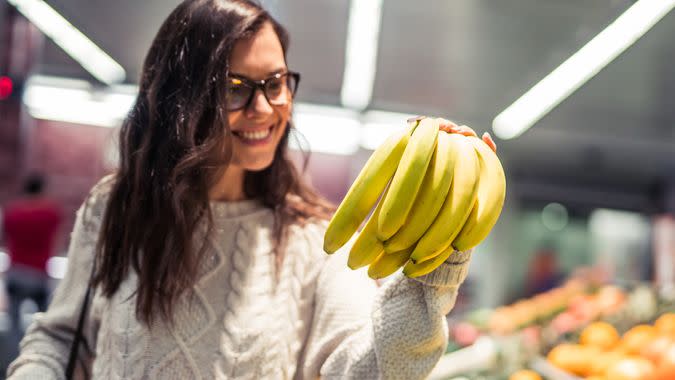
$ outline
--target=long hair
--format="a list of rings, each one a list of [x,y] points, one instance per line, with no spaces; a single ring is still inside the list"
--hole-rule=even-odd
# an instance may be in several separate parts
[[[231,140],[223,88],[228,60],[236,42],[252,36],[267,22],[272,24],[286,56],[289,41],[287,31],[257,4],[246,0],[187,0],[180,4],[163,23],[149,50],[142,69],[138,96],[120,131],[120,165],[111,187],[97,247],[97,263],[94,284],[100,285],[105,296],[113,296],[132,269],[138,276],[136,314],[139,319],[148,324],[158,315],[169,322],[177,299],[196,282],[201,258],[207,245],[193,246],[194,236],[202,222],[206,220],[207,234],[212,230],[213,220],[209,204],[208,191],[231,160]],[[244,190],[247,197],[259,199],[274,212],[277,247],[277,264],[281,262],[288,226],[293,223],[303,223],[311,217],[328,218],[334,208],[304,182],[288,155],[289,125],[276,151],[272,164],[262,171],[245,173]]]

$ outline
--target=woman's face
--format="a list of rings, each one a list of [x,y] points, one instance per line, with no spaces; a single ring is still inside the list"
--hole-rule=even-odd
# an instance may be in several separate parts
[[[286,129],[292,106],[290,97],[286,105],[271,105],[261,90],[256,90],[248,106],[242,109],[228,112],[228,119],[233,139],[233,152],[231,165],[235,168],[251,171],[257,171],[265,169],[272,163],[275,151]],[[285,73],[287,69],[281,44],[270,22],[264,24],[258,33],[251,38],[240,41],[235,44],[230,60],[230,68],[229,75],[256,81],[266,79],[277,73]]]

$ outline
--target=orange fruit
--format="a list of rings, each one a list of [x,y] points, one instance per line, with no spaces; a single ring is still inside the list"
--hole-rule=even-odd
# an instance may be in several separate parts
[[[643,324],[641,325],[637,325],[629,330],[623,335],[619,345],[619,349],[629,354],[638,354],[644,346],[648,345],[649,342],[653,340],[658,336],[656,328],[650,325]]]
[[[645,346],[640,350],[640,355],[648,359],[654,363],[658,363],[661,359],[664,354],[671,344],[675,343],[675,339],[671,338],[667,336],[659,336],[652,340]]]
[[[523,369],[524,370],[519,370],[511,374],[511,375],[508,380],[542,380],[542,377],[537,373],[531,370],[527,370]]]
[[[652,376],[649,380],[671,380],[675,379],[675,367],[670,368],[664,367],[658,367]]]
[[[604,375],[611,366],[622,359],[626,358],[626,356],[623,352],[617,351],[608,351],[600,354],[596,359],[592,361],[590,368],[590,375]]]
[[[601,354],[600,350],[594,347],[584,346],[576,344],[564,343],[553,348],[547,356],[548,361],[553,365],[559,368],[578,375],[589,375],[591,372],[591,366],[595,359]]]
[[[675,343],[671,343],[669,347],[665,349],[658,363],[659,368],[667,368],[674,372],[675,372]],[[675,379],[675,377],[672,378]]]
[[[605,377],[612,380],[649,380],[655,371],[654,365],[646,359],[637,357],[632,357],[630,358],[626,358],[619,361],[612,365],[608,370]]]
[[[655,372],[653,376],[650,380],[671,380],[675,379],[675,343],[673,343],[663,354]]]
[[[570,370],[573,364],[575,357],[574,353],[575,351],[574,344],[568,343],[563,343],[553,348],[547,355],[547,360],[553,365],[558,368],[566,370]]]
[[[580,343],[584,345],[597,347],[603,350],[608,350],[617,344],[620,339],[620,337],[616,329],[611,324],[604,322],[594,322],[583,329],[580,336]]]
[[[655,321],[654,326],[660,333],[674,337],[675,337],[675,313],[667,313],[662,315]]]

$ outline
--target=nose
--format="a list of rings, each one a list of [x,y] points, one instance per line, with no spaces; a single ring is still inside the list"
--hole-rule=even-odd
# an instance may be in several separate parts
[[[248,117],[254,117],[260,115],[268,115],[273,113],[274,109],[268,101],[264,94],[260,89],[256,89],[254,93],[253,98],[250,105],[246,110]]]

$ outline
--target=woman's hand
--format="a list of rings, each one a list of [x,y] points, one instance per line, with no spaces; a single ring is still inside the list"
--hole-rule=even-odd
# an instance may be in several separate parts
[[[451,121],[441,118],[437,118],[440,122],[440,129],[441,129],[449,133],[458,133],[463,135],[468,136],[478,137],[475,131],[471,128],[465,125],[459,126]],[[482,140],[496,153],[497,148],[495,143],[488,132],[485,132],[482,136]],[[426,116],[418,116],[416,117],[412,117],[407,120],[409,123],[420,120],[426,118]]]
[[[457,133],[461,134],[465,136],[469,136],[478,137],[476,133],[473,129],[469,127],[464,125],[458,126],[454,123],[448,120],[444,119],[438,119],[441,121],[440,128],[450,133]],[[488,132],[485,132],[482,136],[482,139],[495,153],[497,149],[495,143]]]

